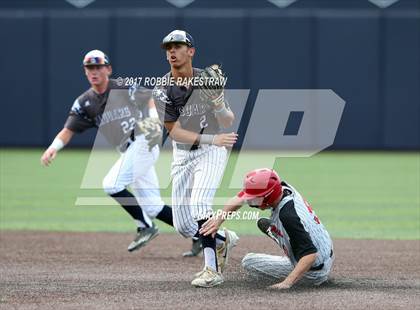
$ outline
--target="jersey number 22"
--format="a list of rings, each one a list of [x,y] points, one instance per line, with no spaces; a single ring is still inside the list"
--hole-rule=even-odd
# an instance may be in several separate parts
[[[134,117],[133,117],[126,121],[122,121],[121,124],[122,129],[124,134],[126,134],[132,130],[133,130],[135,125],[136,121]]]

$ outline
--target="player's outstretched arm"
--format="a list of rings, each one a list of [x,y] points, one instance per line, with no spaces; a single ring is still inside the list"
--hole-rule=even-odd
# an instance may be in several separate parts
[[[292,271],[282,282],[275,284],[269,287],[271,289],[287,289],[291,287],[302,278],[305,273],[309,270],[315,261],[316,259],[317,253],[313,253],[306,255],[301,258]]]
[[[236,196],[233,197],[227,202],[222,210],[222,212],[214,214],[212,217],[205,222],[199,232],[201,234],[205,235],[210,235],[210,234],[214,237],[218,230],[221,225],[224,221],[232,212],[236,211],[241,208],[244,202],[245,201],[237,196]]]
[[[48,148],[46,149],[41,158],[41,164],[45,166],[49,166],[56,156],[58,151],[64,147],[65,145],[69,143],[74,134],[74,132],[66,128],[63,128],[57,135],[54,140]]]

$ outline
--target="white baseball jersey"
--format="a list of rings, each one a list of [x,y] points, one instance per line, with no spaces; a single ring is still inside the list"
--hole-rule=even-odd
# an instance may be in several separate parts
[[[320,266],[332,257],[333,244],[328,232],[308,203],[304,199],[298,191],[289,184],[282,182],[283,188],[287,195],[281,200],[279,204],[272,212],[271,219],[272,223],[269,229],[269,233],[276,239],[278,243],[290,260],[293,265],[296,265],[300,258],[306,255],[317,252],[318,254],[313,266],[314,267]]]

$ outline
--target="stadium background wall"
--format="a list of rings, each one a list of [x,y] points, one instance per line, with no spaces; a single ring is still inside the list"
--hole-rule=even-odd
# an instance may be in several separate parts
[[[388,9],[379,9],[364,1],[300,1],[286,9],[278,9],[266,1],[259,1],[257,8],[252,1],[197,1],[185,9],[176,9],[164,1],[118,1],[118,9],[113,1],[97,1],[85,9],[76,9],[64,1],[18,1],[0,2],[0,36],[1,100],[2,116],[0,138],[0,146],[47,146],[61,127],[74,100],[88,85],[81,68],[81,59],[88,50],[98,48],[108,53],[114,66],[114,76],[161,76],[169,70],[163,52],[159,47],[160,39],[172,29],[179,28],[189,31],[195,39],[198,50],[194,65],[200,68],[215,62],[221,62],[229,78],[229,87],[251,89],[246,111],[248,117],[259,89],[332,89],[347,102],[335,142],[331,149],[393,149],[420,150],[420,2],[403,0]],[[75,146],[90,146],[94,138],[94,132],[76,137],[71,143]]]

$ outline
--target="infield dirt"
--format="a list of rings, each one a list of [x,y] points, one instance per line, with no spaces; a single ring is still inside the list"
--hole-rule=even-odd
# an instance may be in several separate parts
[[[210,289],[193,288],[190,284],[193,274],[201,269],[202,257],[183,258],[181,254],[190,247],[190,241],[174,234],[162,234],[145,247],[136,252],[128,253],[126,249],[133,235],[120,233],[77,233],[10,231],[0,231],[0,309],[196,309],[200,308],[217,309],[409,309],[420,309],[420,266],[419,261],[420,241],[358,240],[334,240],[336,260],[331,279],[320,287],[297,286],[286,292],[270,291],[265,288],[265,284],[253,282],[247,279],[240,266],[241,259],[247,252],[261,252],[280,255],[278,247],[267,237],[243,236],[234,250],[225,274],[225,283],[218,287]]]

